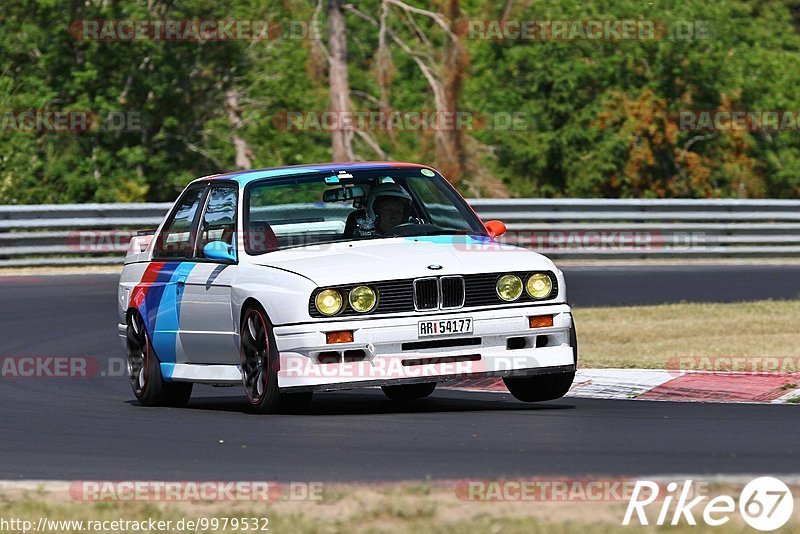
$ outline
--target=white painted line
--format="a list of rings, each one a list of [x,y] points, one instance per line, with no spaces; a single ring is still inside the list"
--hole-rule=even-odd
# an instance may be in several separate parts
[[[709,372],[648,369],[582,369],[577,371],[573,384],[565,397],[626,400],[635,399],[672,380],[690,373],[709,375],[718,375],[726,378],[732,375],[742,376],[748,373],[713,373]],[[677,395],[662,399],[650,398],[645,400],[660,401],[707,402],[725,402],[745,404],[800,404],[800,389],[792,389],[776,399],[769,401],[759,400],[759,398],[730,400],[709,398],[701,400],[693,397],[682,399]],[[445,384],[444,389],[476,392],[509,394],[505,388],[491,390],[460,386],[448,388]],[[703,386],[708,388],[708,382]]]
[[[648,369],[584,369],[577,372],[571,390],[566,396],[590,398],[613,399],[629,399],[634,398],[684,374],[680,371],[652,370]]]

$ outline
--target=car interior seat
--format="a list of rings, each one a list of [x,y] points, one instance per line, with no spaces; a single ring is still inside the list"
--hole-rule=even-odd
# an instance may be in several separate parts
[[[278,240],[276,235],[269,224],[262,221],[250,223],[249,228],[246,238],[247,249],[250,254],[259,254],[273,251],[279,248]]]

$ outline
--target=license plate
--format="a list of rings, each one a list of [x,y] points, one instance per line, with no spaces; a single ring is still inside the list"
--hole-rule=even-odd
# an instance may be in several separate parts
[[[460,318],[456,319],[418,321],[418,337],[458,334],[473,333],[473,322],[471,318]]]

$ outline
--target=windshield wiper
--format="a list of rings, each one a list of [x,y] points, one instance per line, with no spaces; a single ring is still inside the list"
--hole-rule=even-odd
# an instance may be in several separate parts
[[[478,234],[477,232],[473,232],[469,230],[458,230],[452,229],[450,230],[444,229],[440,230],[432,230],[427,232],[423,232],[418,234],[413,234],[407,237],[423,237],[428,236],[451,235],[479,235],[483,236],[485,234]]]

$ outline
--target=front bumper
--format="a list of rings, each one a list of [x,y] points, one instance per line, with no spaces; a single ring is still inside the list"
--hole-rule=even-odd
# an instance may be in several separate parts
[[[565,304],[531,306],[507,307],[478,311],[458,310],[401,317],[343,320],[274,327],[274,335],[281,358],[278,379],[279,388],[327,390],[380,385],[426,382],[489,376],[521,376],[575,370],[575,355],[570,339],[572,317],[569,306]],[[418,337],[419,320],[435,320],[469,317],[473,320],[473,333],[446,336]],[[326,344],[325,332],[353,330],[353,343]],[[553,315],[553,327],[530,328],[528,318],[536,315]]]

